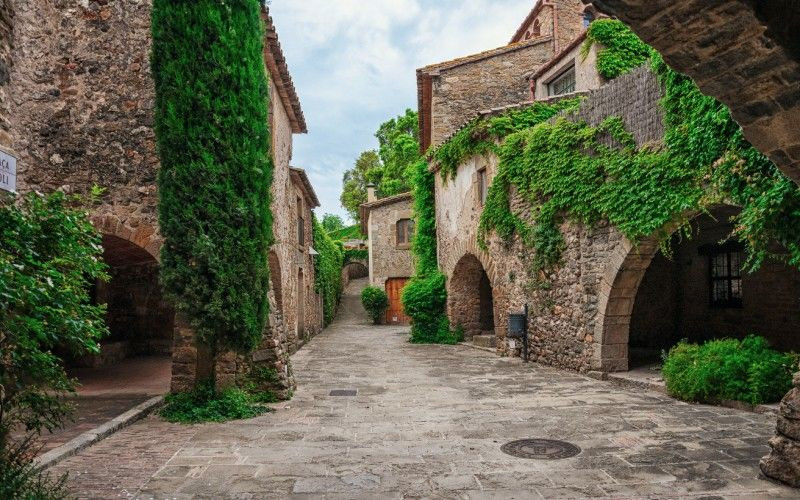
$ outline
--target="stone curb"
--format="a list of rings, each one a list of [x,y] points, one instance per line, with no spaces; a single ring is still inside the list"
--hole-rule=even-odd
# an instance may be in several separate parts
[[[658,392],[662,394],[669,395],[664,384],[630,379],[624,377],[616,376],[612,373],[608,375],[607,380],[615,385],[626,388],[644,389]],[[778,405],[752,405],[739,401],[724,400],[710,406],[718,406],[761,414],[772,414],[778,417],[779,411]]]
[[[140,404],[107,422],[89,431],[85,432],[59,447],[55,448],[36,458],[34,462],[38,467],[47,468],[83,450],[143,418],[153,411],[163,403],[164,395],[152,398]]]

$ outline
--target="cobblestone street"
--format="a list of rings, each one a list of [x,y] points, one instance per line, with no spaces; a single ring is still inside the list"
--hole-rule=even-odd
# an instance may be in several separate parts
[[[152,416],[57,466],[56,472],[71,472],[71,486],[79,496],[102,498],[137,495],[144,498],[261,498],[267,497],[326,498],[392,498],[415,497],[460,498],[699,497],[797,497],[798,492],[759,478],[757,460],[768,452],[766,444],[774,433],[775,417],[709,406],[683,404],[660,394],[622,389],[600,381],[459,346],[418,346],[407,343],[407,328],[370,326],[355,294],[361,284],[353,282],[336,322],[292,357],[299,385],[292,401],[278,405],[274,413],[249,421],[191,427],[167,424]],[[549,461],[515,458],[500,451],[503,443],[524,438],[563,439],[583,449],[573,458]],[[357,390],[355,397],[329,395],[338,388]]]

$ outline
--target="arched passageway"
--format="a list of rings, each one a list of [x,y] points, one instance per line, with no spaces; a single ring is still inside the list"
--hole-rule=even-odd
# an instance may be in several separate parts
[[[609,371],[622,370],[659,362],[662,354],[683,338],[696,343],[717,338],[741,338],[749,334],[763,335],[778,350],[800,350],[800,335],[797,331],[800,317],[800,271],[778,262],[767,260],[757,272],[749,273],[744,271],[745,247],[732,237],[733,226],[730,220],[739,210],[733,206],[720,206],[707,215],[698,216],[692,223],[692,234],[690,238],[673,237],[671,257],[666,256],[656,247],[646,243],[639,253],[635,249],[626,257],[611,288],[604,323],[603,348],[613,355],[605,359]],[[616,352],[620,357],[616,360],[612,357]]]
[[[369,276],[369,271],[366,265],[360,262],[351,262],[345,265],[345,271],[347,275],[350,280],[365,278]]]
[[[450,279],[448,295],[448,314],[454,326],[463,328],[465,339],[468,340],[477,335],[495,335],[495,325],[494,300],[490,278],[480,261],[472,254],[467,254],[457,262]]]

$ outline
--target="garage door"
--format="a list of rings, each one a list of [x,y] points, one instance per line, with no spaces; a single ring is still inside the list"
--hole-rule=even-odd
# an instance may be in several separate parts
[[[387,324],[410,324],[410,318],[404,314],[401,299],[402,290],[408,282],[409,278],[391,278],[386,281],[385,287],[389,300],[389,307],[386,314],[386,320]]]

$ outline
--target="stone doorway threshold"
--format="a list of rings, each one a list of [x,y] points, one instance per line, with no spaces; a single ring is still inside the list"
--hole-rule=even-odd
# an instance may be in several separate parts
[[[107,368],[82,368],[69,370],[69,375],[78,379],[80,383],[75,397],[69,399],[75,408],[72,421],[66,423],[64,427],[51,433],[45,431],[37,442],[41,447],[37,461],[40,466],[47,467],[68,457],[142,418],[159,406],[165,393],[169,392],[171,372],[171,358],[166,356],[129,358]]]

